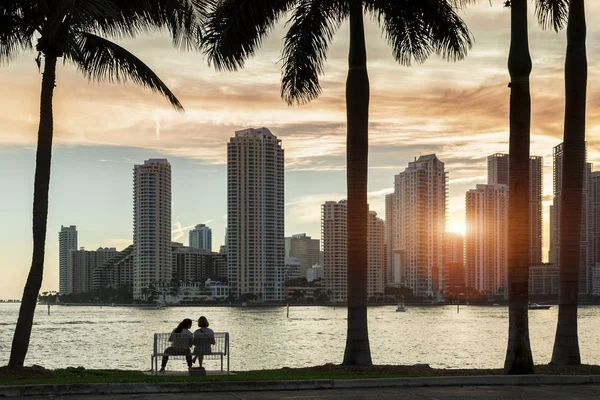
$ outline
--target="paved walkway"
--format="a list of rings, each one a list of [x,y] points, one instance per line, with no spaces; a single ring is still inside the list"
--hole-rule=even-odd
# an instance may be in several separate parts
[[[333,389],[290,391],[277,391],[202,393],[178,393],[111,395],[87,395],[26,397],[26,399],[37,400],[74,400],[78,399],[91,400],[206,400],[266,400],[284,399],[303,400],[330,400],[334,399],[353,400],[367,399],[388,400],[394,399],[421,400],[504,400],[512,399],[535,400],[557,400],[561,399],[586,400],[596,400],[600,398],[600,384],[581,384],[579,385],[523,386],[426,387],[412,388],[397,388]]]

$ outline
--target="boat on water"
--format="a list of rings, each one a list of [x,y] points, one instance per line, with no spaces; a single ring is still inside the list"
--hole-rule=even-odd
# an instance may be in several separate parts
[[[403,312],[407,311],[407,310],[404,304],[403,303],[399,303],[397,307],[396,312]]]
[[[547,310],[551,308],[553,306],[547,305],[540,305],[537,303],[529,303],[528,308],[530,310]]]

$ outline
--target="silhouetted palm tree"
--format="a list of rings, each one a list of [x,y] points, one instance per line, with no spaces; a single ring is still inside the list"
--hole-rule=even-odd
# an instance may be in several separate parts
[[[559,234],[560,250],[559,260],[560,273],[559,315],[551,363],[567,365],[577,365],[581,364],[578,336],[577,314],[578,304],[580,265],[580,244],[582,213],[583,174],[585,165],[585,132],[587,77],[586,32],[586,24],[584,0],[553,0],[562,12],[563,19],[568,10],[567,33],[567,46],[565,64],[565,109],[561,195],[560,204],[560,230]]]
[[[509,336],[504,371],[510,374],[526,374],[534,372],[534,365],[531,351],[528,322],[529,251],[530,243],[529,228],[530,224],[529,195],[530,176],[529,163],[531,107],[530,85],[529,81],[532,65],[528,42],[527,11],[527,0],[512,0],[504,3],[511,8],[511,34],[508,67],[511,79],[510,113],[509,164],[509,194],[508,277],[509,311]],[[561,25],[561,12],[556,7],[556,0],[536,0],[538,18],[542,25],[551,26],[558,30]]]
[[[32,263],[25,287],[12,345],[9,366],[15,368],[23,365],[28,349],[37,297],[42,283],[46,234],[53,131],[53,98],[57,60],[61,58],[72,64],[89,80],[120,82],[130,80],[165,96],[178,111],[183,108],[175,96],[153,71],[139,59],[122,47],[112,42],[108,38],[132,37],[152,29],[166,29],[172,34],[174,42],[179,45],[199,47],[200,23],[203,17],[201,0],[196,9],[185,0],[26,0],[1,0],[0,5],[0,64],[7,64],[22,52],[35,49],[38,53],[37,62],[39,67],[43,66],[39,124],[34,187],[33,214],[33,250]]]
[[[245,60],[253,54],[278,20],[290,12],[289,29],[284,39],[281,95],[288,104],[301,104],[315,99],[321,92],[319,80],[332,38],[343,21],[349,19],[350,39],[348,61],[349,68],[346,85],[347,135],[347,156],[348,302],[348,325],[344,364],[368,365],[372,363],[367,330],[367,223],[368,127],[369,83],[366,65],[367,58],[363,20],[365,12],[373,16],[383,29],[395,59],[403,65],[409,65],[412,61],[423,62],[432,52],[450,60],[462,59],[472,44],[470,32],[455,11],[455,6],[466,1],[458,0],[287,0],[221,0],[210,19],[207,30],[207,52],[210,62],[218,69],[234,70],[243,67]]]

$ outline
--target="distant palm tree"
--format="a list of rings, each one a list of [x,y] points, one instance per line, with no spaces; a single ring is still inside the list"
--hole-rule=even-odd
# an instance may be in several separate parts
[[[199,43],[203,1],[196,1],[198,8],[194,7],[185,0],[26,0],[1,0],[0,5],[0,64],[7,64],[22,52],[34,49],[38,52],[37,62],[39,68],[43,64],[39,125],[34,186],[33,215],[33,252],[31,268],[26,283],[12,345],[9,367],[15,368],[23,366],[28,349],[37,297],[42,283],[47,222],[53,129],[53,95],[55,87],[56,66],[59,57],[72,64],[89,80],[120,82],[130,80],[165,96],[178,111],[183,109],[177,98],[153,71],[134,55],[107,38],[132,37],[152,29],[164,29],[170,31],[176,44],[197,47]]]
[[[350,40],[348,61],[349,69],[346,84],[347,135],[347,154],[348,302],[348,325],[346,346],[343,363],[347,365],[368,365],[372,363],[367,328],[367,221],[368,129],[369,83],[366,64],[367,59],[363,18],[365,12],[373,16],[383,29],[396,61],[408,66],[412,61],[423,62],[432,52],[450,60],[462,59],[472,44],[471,36],[465,24],[455,12],[455,6],[464,0],[279,0],[220,0],[208,24],[206,41],[209,60],[217,69],[236,70],[243,67],[246,59],[253,55],[274,24],[290,12],[289,29],[284,39],[281,95],[289,105],[306,103],[316,98],[321,92],[319,80],[331,40],[343,21],[349,19]]]
[[[560,250],[560,285],[558,322],[551,363],[563,365],[580,365],[581,361],[578,340],[577,312],[578,306],[580,259],[580,244],[582,212],[583,175],[585,163],[585,135],[587,79],[586,24],[584,0],[553,0],[560,5],[564,16],[568,7],[567,38],[567,46],[565,64],[565,92],[566,96],[564,128],[561,199],[560,208],[560,230],[559,234]]]

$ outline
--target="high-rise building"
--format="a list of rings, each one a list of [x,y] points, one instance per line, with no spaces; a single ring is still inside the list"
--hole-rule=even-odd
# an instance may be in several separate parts
[[[304,233],[296,234],[286,239],[286,244],[289,243],[289,249],[285,252],[288,254],[287,258],[295,258],[300,262],[301,268],[301,276],[305,276],[308,269],[314,265],[319,263],[320,259],[320,241],[317,239],[313,239]]]
[[[384,241],[385,233],[385,228],[384,221],[377,217],[376,211],[369,211],[368,217],[367,234],[368,247],[367,276],[367,284],[368,282],[367,292],[369,297],[373,296],[382,295],[384,293],[386,266],[385,265],[385,245]]]
[[[133,269],[133,245],[131,245],[110,258],[94,270],[93,275],[93,289],[99,289],[109,287],[117,289],[123,286],[127,286],[131,291],[133,279],[132,277]]]
[[[208,251],[208,252],[212,252],[212,232],[210,228],[204,224],[199,224],[189,231],[189,247],[200,249],[204,249]]]
[[[446,295],[448,293],[459,294],[465,285],[464,251],[464,238],[460,233],[447,232],[445,236],[444,249],[444,268],[443,291]]]
[[[412,289],[414,295],[422,297],[430,296],[435,298],[443,289],[443,247],[445,234],[447,205],[447,176],[443,164],[434,154],[419,157],[409,164],[405,171],[395,176],[393,218],[391,245],[387,253],[392,255],[392,273],[395,283]]]
[[[475,189],[468,191],[466,195],[466,259],[465,263],[466,269],[466,285],[483,293],[497,295],[505,295],[507,288],[508,248],[508,186],[500,184],[492,184],[484,185],[478,184]]]
[[[61,229],[59,233],[59,295],[68,294],[72,292],[72,289],[69,284],[68,264],[71,251],[77,250],[78,244],[78,236],[75,224],[67,227],[61,225]]]
[[[99,267],[117,254],[116,248],[99,248],[93,251],[82,249],[72,251],[69,261],[69,266],[70,274],[72,277],[72,293],[76,294],[88,292],[94,288],[93,283],[94,274],[98,267]]]
[[[194,282],[203,282],[207,279],[211,279],[217,281],[227,277],[227,256],[219,253],[208,252],[204,249],[183,246],[182,243],[172,242],[172,276],[175,281]]]
[[[331,301],[347,301],[347,200],[337,201],[328,201],[322,205],[321,221],[324,258],[323,273],[323,286]],[[378,293],[383,293],[384,285],[385,262],[384,245],[384,222],[378,218],[376,212],[370,211],[368,216],[367,237],[367,295],[371,297]]]
[[[263,301],[276,301],[284,299],[284,277],[285,255],[284,222],[284,152],[280,140],[266,128],[238,130],[228,144],[228,209],[227,213],[228,231],[228,270],[231,295],[237,298],[246,294],[253,294]]]
[[[584,167],[582,202],[581,232],[580,243],[580,279],[579,288],[580,294],[592,294],[594,290],[593,285],[595,265],[599,260],[595,259],[595,232],[600,226],[595,225],[594,210],[594,196],[592,172],[592,164],[585,162]],[[550,209],[550,239],[549,262],[555,265],[560,265],[560,208],[562,185],[563,145],[562,143],[553,148],[553,204]]]
[[[386,256],[385,260],[386,264],[386,284],[391,284],[400,283],[400,275],[395,273],[393,259],[394,261],[394,249],[397,248],[397,241],[398,227],[395,221],[395,217],[397,214],[395,193],[385,195],[385,246]]]
[[[530,265],[542,264],[542,231],[543,215],[542,210],[543,176],[543,158],[538,156],[531,156],[530,159],[530,227]],[[496,184],[509,185],[509,155],[498,153],[488,156],[488,184]]]
[[[143,165],[135,165],[133,176],[134,185],[133,192],[134,212],[133,235],[134,257],[133,280],[133,299],[143,299],[142,290],[151,286],[161,285],[172,280],[171,235],[171,166],[167,159],[150,159],[145,161]]]
[[[318,279],[322,279],[324,271],[323,270],[323,266],[319,264],[316,264],[310,267],[306,272],[306,278],[308,282],[311,282]]]

